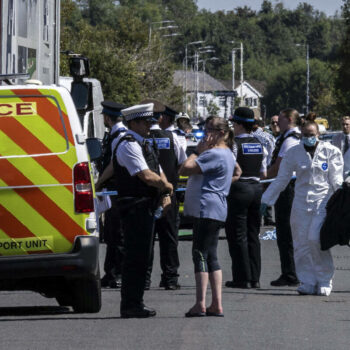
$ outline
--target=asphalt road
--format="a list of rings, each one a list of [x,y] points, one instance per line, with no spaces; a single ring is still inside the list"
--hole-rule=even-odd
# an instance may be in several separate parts
[[[68,308],[58,307],[55,301],[30,292],[0,292],[0,327],[1,349],[153,349],[189,349],[193,350],[220,349],[350,349],[350,249],[345,247],[337,247],[333,252],[337,269],[334,281],[334,291],[330,297],[298,296],[294,288],[289,287],[279,288],[270,287],[269,281],[279,276],[279,265],[276,241],[262,241],[262,260],[263,266],[261,282],[262,286],[261,290],[234,290],[223,287],[223,301],[225,318],[206,317],[198,319],[186,319],[183,314],[193,305],[195,294],[194,279],[191,258],[191,241],[181,241],[179,247],[181,257],[180,280],[183,289],[176,291],[165,291],[158,288],[160,278],[158,249],[156,253],[152,287],[145,295],[146,304],[157,309],[157,317],[150,319],[119,319],[120,291],[103,289],[103,307],[99,314],[75,314]],[[224,281],[230,278],[230,262],[226,240],[221,240],[219,246],[219,258],[223,269]],[[101,253],[101,266],[103,257]]]

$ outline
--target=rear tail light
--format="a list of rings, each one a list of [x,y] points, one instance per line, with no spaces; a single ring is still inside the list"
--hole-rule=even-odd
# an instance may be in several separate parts
[[[94,211],[94,207],[93,194],[89,166],[87,162],[83,162],[75,165],[73,173],[74,173],[74,199],[75,211],[78,213],[86,213]]]

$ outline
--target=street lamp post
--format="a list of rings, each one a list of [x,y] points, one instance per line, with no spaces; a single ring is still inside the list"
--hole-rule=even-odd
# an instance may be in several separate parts
[[[308,115],[309,111],[309,92],[310,74],[309,56],[309,44],[307,44],[306,47],[306,54],[307,72],[307,78],[306,95],[306,112]]]
[[[195,113],[196,118],[198,113],[199,97],[199,54],[212,53],[216,51],[212,49],[200,50],[204,48],[200,48],[195,54],[195,109],[194,107]]]
[[[203,59],[198,62],[202,62],[202,67],[203,77],[202,82],[203,80],[203,96],[205,97],[205,67],[206,61],[217,61],[220,59],[216,57],[210,57],[212,58]],[[203,99],[203,116],[205,119],[206,113],[206,107],[205,103],[206,99],[204,98]]]
[[[197,50],[195,53],[195,107],[194,109],[195,113],[195,117],[197,117],[198,109],[198,101],[199,83],[199,78],[198,74],[199,66],[199,54]]]
[[[241,41],[240,46],[240,55],[241,53],[240,62],[240,66],[241,70],[240,75],[240,84],[241,100],[240,105],[243,106],[243,44]]]
[[[162,26],[158,29],[163,29],[167,28],[168,29],[178,27],[176,26],[171,26],[171,25],[167,27],[162,27],[163,24],[170,23],[174,23],[174,21],[172,20],[163,20],[165,21],[151,22],[149,25],[149,34],[148,43],[148,47],[150,47],[152,32],[152,25],[159,24]]]
[[[235,63],[236,51],[240,50],[240,100],[240,104],[242,107],[243,103],[243,83],[244,79],[243,72],[243,51],[244,53],[243,43],[241,42],[239,47],[236,47],[232,48],[231,54],[232,58],[232,91],[234,91],[235,87]],[[234,111],[235,105],[234,100],[234,96],[232,96],[232,100],[231,107],[232,111],[230,112],[233,113]],[[230,43],[235,43],[235,41],[230,41]]]
[[[203,41],[193,41],[195,42],[191,42],[185,45],[185,95],[184,108],[184,112],[187,112],[187,76],[188,58],[188,46],[201,44],[205,42]]]

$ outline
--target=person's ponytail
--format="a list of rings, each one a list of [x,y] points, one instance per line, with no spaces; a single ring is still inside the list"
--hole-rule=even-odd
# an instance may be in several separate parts
[[[226,137],[225,138],[225,142],[228,148],[231,148],[229,149],[233,150],[234,142],[235,144],[234,137],[234,133],[232,129],[229,129]]]

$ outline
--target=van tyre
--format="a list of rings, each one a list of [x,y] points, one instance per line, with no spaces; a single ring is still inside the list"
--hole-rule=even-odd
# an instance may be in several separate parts
[[[73,304],[73,300],[72,296],[67,293],[68,294],[61,294],[56,296],[56,299],[60,307],[61,306],[72,306]]]
[[[73,302],[72,306],[74,311],[77,313],[96,313],[100,311],[101,307],[101,285],[100,280],[99,275],[93,278],[77,280],[74,285],[73,290]]]

